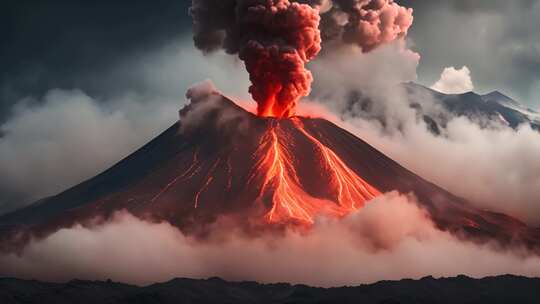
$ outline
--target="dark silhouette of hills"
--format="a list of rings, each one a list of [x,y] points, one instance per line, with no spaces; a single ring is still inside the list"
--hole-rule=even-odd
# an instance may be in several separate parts
[[[121,303],[164,303],[238,303],[274,303],[330,303],[425,304],[451,304],[462,303],[487,304],[506,303],[534,304],[539,303],[540,289],[540,279],[536,279],[506,275],[481,279],[473,279],[465,276],[437,279],[428,277],[418,280],[383,281],[374,284],[351,287],[329,288],[316,288],[303,285],[279,284],[261,284],[254,282],[228,282],[218,278],[204,280],[182,279],[175,279],[168,282],[141,287],[113,282],[85,281],[77,280],[66,283],[50,283],[13,279],[0,279],[0,304],[15,304],[52,303],[59,304],[68,303],[91,304],[104,303],[112,304]]]

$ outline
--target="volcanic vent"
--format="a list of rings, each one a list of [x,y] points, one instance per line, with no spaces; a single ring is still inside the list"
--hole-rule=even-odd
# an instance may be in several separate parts
[[[174,199],[174,197],[165,198],[176,185],[186,181],[204,167],[198,160],[202,153],[209,170],[199,183],[197,192],[186,197],[193,203],[193,208],[197,209],[204,204],[211,205],[215,203],[229,205],[239,204],[246,209],[260,209],[266,222],[281,223],[293,222],[303,224],[312,224],[316,216],[322,214],[335,217],[341,217],[361,207],[368,201],[381,193],[366,182],[318,138],[320,135],[309,120],[298,117],[287,119],[263,118],[254,116],[237,108],[229,101],[218,95],[212,94],[195,101],[180,113],[187,118],[187,125],[181,126],[181,133],[188,138],[219,138],[217,151],[215,145],[204,143],[193,151],[193,163],[174,179],[152,200]],[[202,124],[206,130],[220,130],[217,134],[203,135],[198,132],[201,125],[196,125],[191,130],[188,116],[202,108],[206,112],[207,103],[215,104],[216,108],[204,114],[203,121],[218,121],[213,126]],[[222,121],[219,116],[231,116],[232,120]]]
[[[7,236],[19,244],[31,235],[43,237],[63,227],[69,227],[77,223],[95,223],[97,219],[106,219],[116,212],[124,209],[143,219],[169,222],[185,232],[196,231],[222,217],[234,217],[250,227],[300,226],[308,227],[320,216],[340,218],[355,210],[360,209],[373,198],[385,192],[397,190],[402,193],[414,193],[439,227],[464,236],[482,239],[497,239],[503,243],[518,242],[533,246],[540,243],[539,232],[508,216],[473,209],[463,200],[418,177],[350,133],[323,119],[296,117],[280,119],[257,116],[246,111],[216,92],[206,93],[191,91],[191,103],[180,111],[180,121],[148,144],[103,173],[54,197],[47,198],[31,206],[1,217],[3,245],[12,244],[6,241]]]

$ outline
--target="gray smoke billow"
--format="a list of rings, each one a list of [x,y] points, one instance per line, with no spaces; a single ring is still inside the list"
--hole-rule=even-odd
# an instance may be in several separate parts
[[[193,19],[194,34],[193,39],[196,47],[206,53],[212,52],[222,49],[230,54],[237,55],[244,62],[252,83],[250,91],[253,98],[258,104],[259,115],[266,116],[286,117],[293,115],[299,99],[310,94],[313,76],[304,66],[319,54],[322,42],[328,45],[356,45],[364,52],[369,52],[380,46],[405,37],[413,21],[412,10],[401,6],[392,0],[335,0],[331,1],[309,0],[193,0],[190,14]]]
[[[239,53],[247,40],[257,37],[266,42],[276,42],[268,38],[269,32],[260,31],[243,23],[243,18],[249,11],[241,8],[289,5],[293,3],[306,4],[318,10],[321,18],[320,29],[323,43],[336,42],[347,44],[355,44],[361,47],[364,52],[370,51],[381,45],[406,36],[413,22],[413,10],[399,5],[396,1],[391,0],[275,0],[193,0],[190,11],[194,22],[194,41],[197,48],[206,52],[210,52],[223,49],[232,54]]]

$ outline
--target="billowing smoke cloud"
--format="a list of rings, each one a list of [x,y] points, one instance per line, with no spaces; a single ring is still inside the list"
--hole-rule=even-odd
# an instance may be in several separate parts
[[[319,53],[321,40],[318,28],[320,18],[317,10],[307,5],[286,0],[266,1],[249,0],[229,1],[195,0],[190,11],[194,19],[195,45],[206,52],[222,47],[229,53],[238,55],[244,61],[252,83],[249,91],[258,105],[258,114],[264,116],[287,117],[294,113],[294,108],[299,98],[309,94],[312,80],[311,74],[304,66]]]
[[[431,88],[437,91],[448,94],[459,94],[468,92],[472,91],[474,87],[471,76],[471,72],[467,66],[463,66],[461,69],[457,69],[454,67],[449,67],[444,69],[439,80],[434,84]]]
[[[409,28],[412,24],[412,10],[400,6],[392,0],[363,0],[305,1],[274,0],[270,1],[250,0],[194,0],[190,11],[194,22],[194,42],[197,47],[206,52],[222,49],[231,54],[237,54],[244,61],[252,83],[250,90],[253,98],[258,104],[258,113],[263,116],[287,117],[292,115],[299,99],[308,95],[311,89],[312,75],[305,67],[306,63],[315,58],[321,49],[321,34],[319,30],[320,13],[324,21],[320,26],[325,42],[334,42],[338,44],[355,44],[364,52],[368,52],[383,44],[405,37]]]
[[[35,241],[19,255],[0,255],[0,275],[46,280],[63,281],[74,278],[87,279],[108,279],[143,284],[179,277],[200,278],[218,276],[231,280],[256,280],[262,282],[289,282],[325,286],[350,285],[377,281],[384,279],[419,278],[426,275],[447,276],[465,274],[477,277],[506,273],[534,276],[540,275],[540,258],[528,254],[524,251],[503,252],[495,250],[489,244],[481,245],[460,241],[451,235],[436,229],[423,210],[418,208],[413,197],[389,193],[372,201],[364,209],[341,220],[319,219],[311,231],[307,232],[288,231],[278,234],[269,233],[257,236],[248,236],[224,223],[218,224],[208,237],[203,240],[184,235],[175,228],[165,223],[158,224],[141,221],[126,213],[120,213],[110,222],[102,226],[90,228],[77,227],[61,230],[41,241]]]
[[[337,40],[344,43],[357,45],[361,48],[363,52],[368,52],[384,44],[406,36],[413,22],[413,10],[399,5],[393,0],[333,0],[333,6],[328,12],[324,14],[322,23],[323,41],[330,41]]]

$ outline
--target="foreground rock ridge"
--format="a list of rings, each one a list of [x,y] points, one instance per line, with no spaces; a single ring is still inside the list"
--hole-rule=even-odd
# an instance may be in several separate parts
[[[65,283],[50,283],[13,279],[0,279],[0,303],[6,304],[61,303],[142,303],[286,303],[375,303],[410,304],[428,303],[432,304],[445,303],[518,303],[523,304],[539,302],[540,279],[527,278],[508,275],[481,279],[474,279],[464,276],[439,279],[428,277],[418,280],[383,281],[374,284],[351,287],[329,288],[316,288],[303,285],[279,284],[261,284],[254,282],[228,282],[218,278],[213,278],[205,280],[175,279],[168,282],[139,287],[120,283],[95,281],[84,281],[76,280]]]

